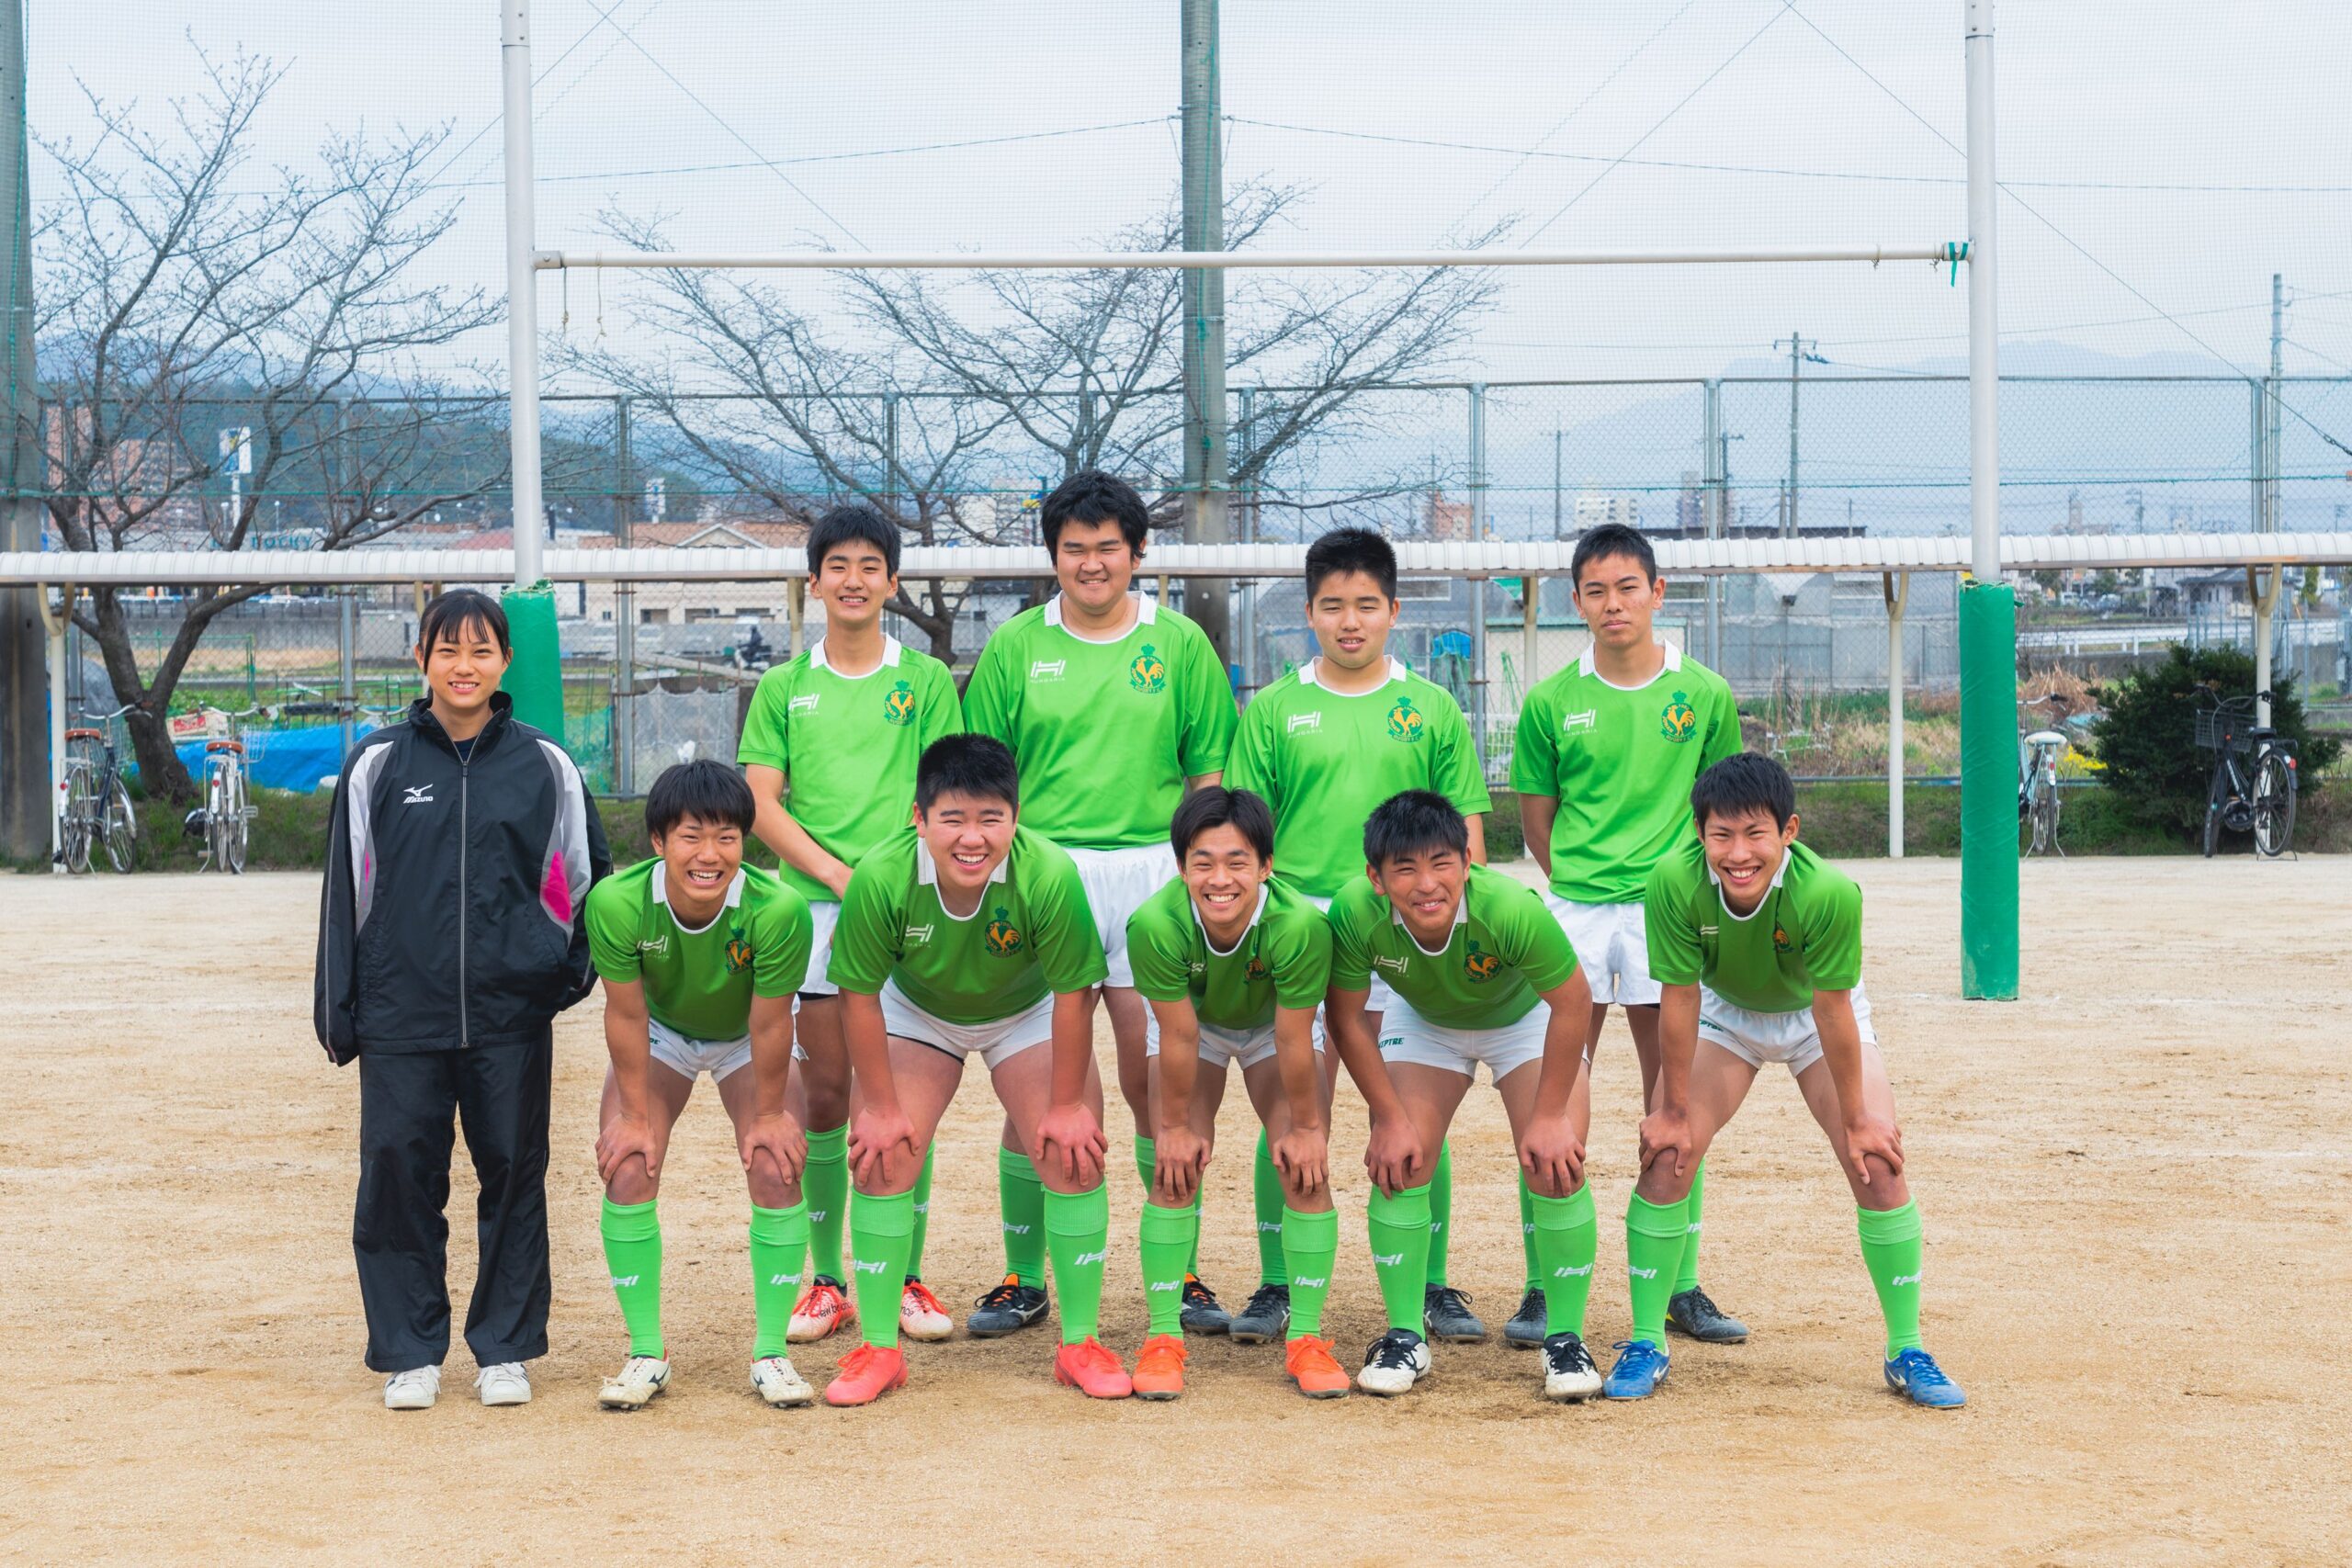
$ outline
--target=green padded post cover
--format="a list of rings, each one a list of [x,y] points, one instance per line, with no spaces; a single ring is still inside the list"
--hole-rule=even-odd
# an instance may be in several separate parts
[[[2019,891],[2015,599],[2011,587],[1962,579],[1959,608],[1961,699],[1962,989],[1967,998],[2016,999],[2018,987]]]
[[[560,743],[565,735],[560,645],[553,590],[544,580],[530,587],[505,590],[502,603],[508,619],[514,659],[501,687],[512,698],[514,718],[535,727]]]

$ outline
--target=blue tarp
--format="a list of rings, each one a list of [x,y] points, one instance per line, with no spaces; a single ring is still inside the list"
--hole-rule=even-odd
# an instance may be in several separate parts
[[[322,779],[331,782],[342,771],[341,726],[331,725],[276,731],[249,730],[241,735],[246,748],[248,781],[254,786],[300,793],[317,791]],[[176,749],[182,763],[200,784],[206,761],[203,739],[181,743]],[[374,726],[362,723],[355,728],[355,741],[371,731]]]

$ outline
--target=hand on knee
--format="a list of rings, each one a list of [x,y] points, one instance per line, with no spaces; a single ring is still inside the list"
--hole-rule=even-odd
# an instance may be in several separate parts
[[[606,1198],[617,1204],[635,1204],[653,1201],[658,1195],[658,1179],[649,1173],[641,1157],[632,1156],[616,1168],[606,1188]]]

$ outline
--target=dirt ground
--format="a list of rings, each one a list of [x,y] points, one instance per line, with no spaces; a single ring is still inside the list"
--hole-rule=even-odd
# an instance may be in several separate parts
[[[1673,1381],[1645,1404],[1548,1405],[1533,1357],[1494,1345],[1439,1349],[1434,1377],[1402,1401],[1303,1402],[1282,1381],[1278,1350],[1194,1339],[1188,1393],[1175,1404],[1092,1404],[1050,1382],[1046,1335],[914,1348],[912,1387],[863,1411],[767,1411],[744,1385],[751,1322],[741,1174],[707,1089],[674,1139],[663,1195],[673,1392],[638,1416],[600,1414],[592,1395],[624,1348],[599,1253],[591,1142],[602,1055],[594,1000],[560,1023],[556,1073],[553,1344],[527,1408],[482,1410],[460,1344],[437,1409],[392,1416],[368,1371],[349,1246],[357,1082],[324,1063],[309,1034],[314,877],[0,878],[14,1114],[0,1120],[0,1325],[16,1371],[0,1380],[0,1559],[55,1561],[740,1561],[814,1552],[842,1561],[1184,1561],[2112,1564],[2344,1562],[2352,1553],[2346,1302],[2352,1288],[2352,862],[2310,856],[2298,863],[2097,860],[2026,865],[2026,1002],[1960,1003],[1955,863],[1864,862],[1870,983],[1928,1231],[1927,1339],[1973,1399],[1954,1415],[1908,1409],[1881,1386],[1877,1316],[1845,1190],[1786,1077],[1768,1074],[1711,1160],[1704,1281],[1758,1332],[1744,1348],[1675,1347]],[[943,1133],[927,1275],[958,1309],[1001,1272],[991,1154],[998,1115],[976,1070]],[[1457,1127],[1454,1273],[1498,1333],[1521,1278],[1511,1174],[1499,1103],[1481,1088]],[[1603,1241],[1589,1336],[1603,1350],[1626,1329],[1621,1242],[1638,1089],[1629,1043],[1613,1024],[1600,1059],[1593,1161]],[[1334,1147],[1344,1223],[1329,1323],[1351,1366],[1379,1325],[1363,1235],[1361,1107],[1343,1097]],[[1254,1281],[1245,1101],[1235,1092],[1209,1186],[1204,1274],[1237,1303]],[[1132,1171],[1116,1162],[1105,1339],[1131,1353],[1142,1334]],[[451,1285],[469,1289],[471,1179],[459,1154]],[[799,1364],[821,1384],[835,1353],[818,1346]]]

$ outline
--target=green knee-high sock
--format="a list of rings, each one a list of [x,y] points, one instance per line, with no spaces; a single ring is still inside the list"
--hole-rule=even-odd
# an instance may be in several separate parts
[[[884,1348],[897,1348],[899,1333],[899,1305],[914,1221],[912,1193],[876,1196],[859,1192],[852,1201],[849,1227],[854,1289],[864,1343]]]
[[[1281,1235],[1292,1309],[1288,1338],[1321,1335],[1321,1315],[1329,1287],[1338,1245],[1338,1218],[1336,1211],[1305,1213],[1283,1207]]]
[[[1563,1199],[1531,1193],[1535,1237],[1545,1291],[1546,1335],[1568,1331],[1582,1336],[1597,1251],[1597,1216],[1589,1185]]]
[[[601,1230],[610,1277],[629,1336],[629,1355],[661,1357],[664,1350],[661,1310],[662,1244],[655,1201],[622,1205],[605,1199],[602,1211]]]
[[[922,1273],[936,1148],[935,1143],[927,1152],[912,1194],[912,1225],[906,1271],[906,1279],[919,1279]]]
[[[1431,1287],[1443,1287],[1447,1282],[1452,1191],[1450,1140],[1442,1141],[1430,1185],[1431,1218],[1430,1244],[1427,1263],[1426,1283]]]
[[[1857,1210],[1861,1252],[1878,1295],[1886,1326],[1886,1359],[1891,1360],[1903,1350],[1920,1348],[1919,1314],[1920,1281],[1923,1269],[1923,1229],[1915,1201],[1892,1211]]]
[[[1182,1288],[1191,1253],[1197,1241],[1199,1216],[1195,1207],[1170,1209],[1148,1201],[1142,1207],[1138,1236],[1150,1336],[1182,1335]]]
[[[752,1205],[749,1237],[755,1311],[754,1359],[786,1355],[789,1321],[804,1275],[803,1270],[811,1234],[811,1220],[805,1201],[780,1210]]]
[[[1046,1256],[1044,1189],[1032,1161],[1019,1151],[1000,1147],[998,1159],[1001,1211],[1007,1272],[1023,1285],[1042,1289],[1046,1282]]]
[[[1675,1294],[1698,1287],[1698,1262],[1702,1232],[1702,1213],[1705,1169],[1703,1158],[1696,1168],[1691,1187],[1687,1199],[1687,1239],[1675,1287]]]
[[[1534,1196],[1522,1172],[1518,1180],[1520,1216],[1521,1224],[1524,1273],[1523,1292],[1533,1292],[1544,1288],[1544,1280],[1536,1247],[1536,1229],[1534,1209]]]
[[[1150,1200],[1156,1179],[1156,1139],[1137,1135],[1135,1139],[1135,1156],[1148,1203]],[[1184,1273],[1198,1274],[1199,1228],[1195,1223],[1190,1251],[1185,1261]],[[1197,1219],[1202,1208],[1203,1190],[1196,1187],[1194,1198],[1188,1209]]]
[[[1386,1196],[1374,1187],[1368,1206],[1369,1241],[1390,1327],[1422,1333],[1430,1219],[1429,1189],[1426,1184]]]
[[[1269,1137],[1261,1128],[1258,1138],[1253,1167],[1253,1199],[1262,1286],[1289,1284],[1285,1224],[1288,1213],[1279,1171],[1272,1159]]]
[[[1059,1285],[1062,1342],[1069,1346],[1096,1335],[1107,1246],[1108,1210],[1107,1185],[1099,1182],[1095,1188],[1083,1193],[1068,1194],[1046,1190],[1044,1195],[1045,1224],[1053,1269]]]
[[[845,1127],[806,1133],[807,1161],[803,1175],[803,1191],[808,1213],[809,1240],[815,1272],[839,1281],[846,1280],[842,1247],[849,1189]]]
[[[1662,1350],[1665,1346],[1665,1316],[1679,1269],[1680,1252],[1687,1241],[1687,1210],[1682,1201],[1663,1206],[1650,1203],[1635,1193],[1631,1196],[1626,1218],[1628,1271],[1632,1310],[1631,1339],[1645,1340]]]

